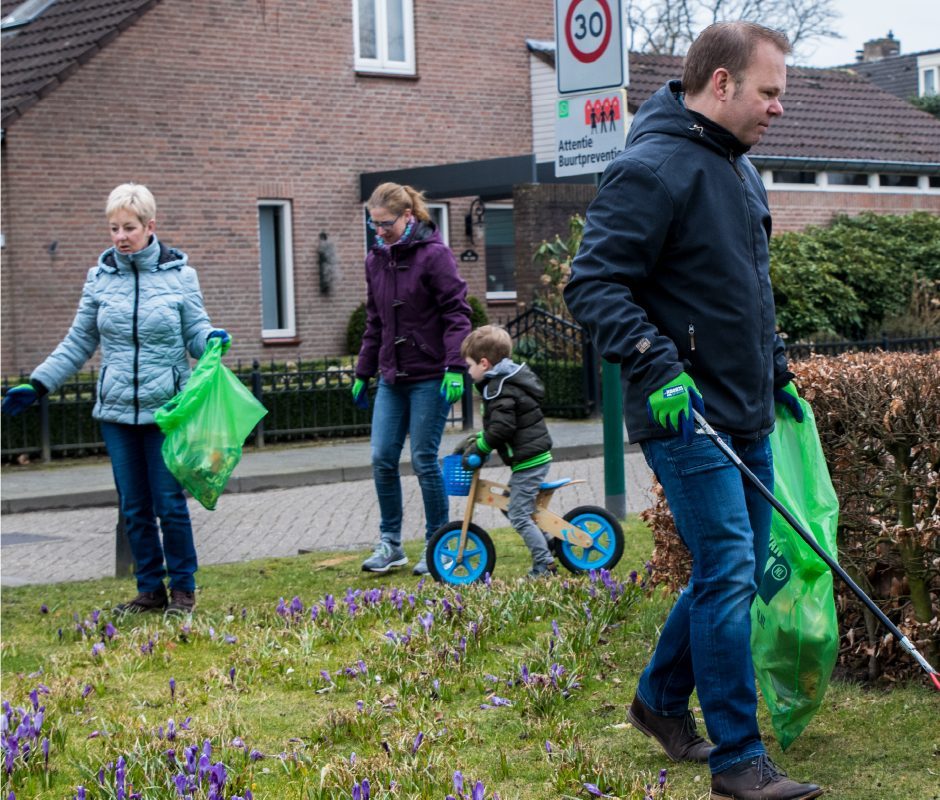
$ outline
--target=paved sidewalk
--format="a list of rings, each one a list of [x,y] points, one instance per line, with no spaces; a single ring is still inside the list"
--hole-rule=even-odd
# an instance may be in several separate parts
[[[300,550],[369,550],[377,539],[379,513],[372,481],[368,440],[356,440],[247,450],[216,510],[209,512],[190,499],[197,550],[201,565],[240,561],[261,557],[296,555]],[[116,500],[109,461],[102,459],[95,462],[43,467],[3,467],[0,488],[2,503],[0,582],[4,585],[59,582],[114,575]],[[555,463],[549,476],[580,478],[586,482],[565,489],[556,494],[556,510],[562,511],[584,504],[604,505],[603,433],[600,421],[549,420]],[[627,511],[636,512],[649,506],[651,476],[638,447],[625,446]],[[402,462],[406,541],[423,538],[423,514],[420,490],[411,472],[407,442]],[[486,508],[475,516],[483,526],[502,527],[507,524],[500,514]],[[440,453],[446,454],[467,434],[459,430],[446,432]],[[491,479],[509,480],[507,467],[485,467]],[[460,518],[465,505],[461,498],[451,498],[451,518]]]

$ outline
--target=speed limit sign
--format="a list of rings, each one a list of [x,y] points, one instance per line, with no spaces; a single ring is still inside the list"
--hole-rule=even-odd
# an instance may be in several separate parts
[[[621,1],[617,0],[555,0],[556,46],[556,71],[559,94],[580,93],[624,86],[627,80],[626,54],[623,46]]]

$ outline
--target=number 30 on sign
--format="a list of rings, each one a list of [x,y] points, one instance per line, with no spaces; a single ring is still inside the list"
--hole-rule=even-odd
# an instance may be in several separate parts
[[[610,87],[622,87],[626,81],[626,55],[623,49],[621,0],[555,0],[556,40],[556,67],[559,93],[569,93],[593,91]]]

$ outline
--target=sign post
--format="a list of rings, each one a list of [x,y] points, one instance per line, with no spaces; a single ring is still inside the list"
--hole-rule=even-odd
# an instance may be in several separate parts
[[[556,75],[559,94],[591,92],[612,88],[618,89],[626,85],[628,78],[627,55],[623,45],[621,0],[555,0],[556,54]]]

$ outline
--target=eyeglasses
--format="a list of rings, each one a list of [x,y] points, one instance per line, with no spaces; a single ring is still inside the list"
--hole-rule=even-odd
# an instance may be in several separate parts
[[[380,228],[386,230],[392,227],[400,218],[404,212],[402,212],[393,219],[388,221],[381,221],[370,218],[367,223],[369,228],[373,230]]]

